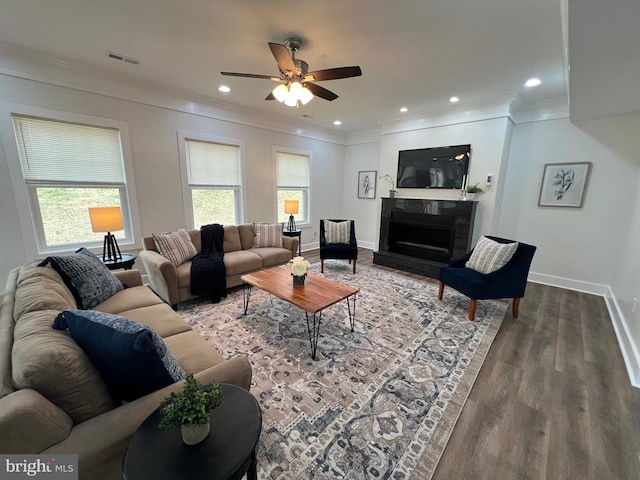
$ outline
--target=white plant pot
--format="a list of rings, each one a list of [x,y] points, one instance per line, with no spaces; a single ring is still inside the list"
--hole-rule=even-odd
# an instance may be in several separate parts
[[[194,445],[201,442],[209,435],[210,431],[210,423],[203,425],[182,425],[181,430],[183,442],[188,445]]]

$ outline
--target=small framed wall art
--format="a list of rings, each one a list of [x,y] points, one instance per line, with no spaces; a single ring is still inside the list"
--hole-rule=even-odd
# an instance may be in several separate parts
[[[582,207],[585,192],[589,177],[591,166],[591,162],[584,162],[580,163],[561,163],[545,164],[539,196],[538,205],[543,206],[570,207]]]
[[[374,199],[376,194],[376,185],[377,171],[358,171],[358,198],[363,198]]]

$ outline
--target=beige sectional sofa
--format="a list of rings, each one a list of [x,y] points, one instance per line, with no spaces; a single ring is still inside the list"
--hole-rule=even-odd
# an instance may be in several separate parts
[[[109,479],[122,478],[121,467],[127,444],[138,426],[171,392],[182,387],[179,382],[122,405],[115,404],[98,372],[81,349],[66,331],[55,330],[50,327],[60,311],[77,308],[75,299],[56,271],[49,266],[41,267],[32,262],[10,272],[0,311],[0,453],[78,454],[80,479]],[[126,288],[96,306],[95,310],[117,314],[150,326],[161,336],[171,352],[186,373],[193,373],[202,382],[214,381],[236,384],[248,390],[251,382],[251,366],[243,356],[225,359],[146,286],[142,285],[140,273],[136,270],[115,272]]]
[[[224,225],[224,262],[226,270],[226,283],[228,288],[242,284],[240,278],[243,274],[286,263],[297,254],[299,239],[294,237],[282,236],[282,247],[254,247],[256,235],[253,224]],[[179,303],[196,297],[191,294],[191,260],[176,267],[169,260],[158,253],[153,237],[143,237],[143,245],[144,249],[139,255],[148,276],[149,285],[158,295],[175,308]],[[198,252],[201,250],[200,230],[189,230],[190,237]]]

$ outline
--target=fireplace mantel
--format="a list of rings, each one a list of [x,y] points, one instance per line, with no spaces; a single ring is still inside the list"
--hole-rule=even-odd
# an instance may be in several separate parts
[[[449,260],[467,252],[471,246],[477,201],[469,201],[398,198],[383,198],[380,228],[379,250],[374,253],[374,263],[435,278],[437,278],[441,266],[448,264]]]

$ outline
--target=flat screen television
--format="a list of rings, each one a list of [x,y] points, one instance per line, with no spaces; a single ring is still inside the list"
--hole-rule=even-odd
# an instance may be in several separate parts
[[[437,147],[399,151],[397,178],[397,188],[428,188],[461,189],[465,175],[467,175],[471,149],[471,145],[457,145],[459,146]]]

